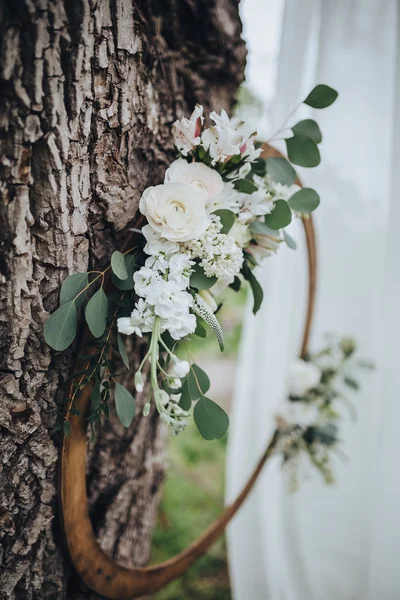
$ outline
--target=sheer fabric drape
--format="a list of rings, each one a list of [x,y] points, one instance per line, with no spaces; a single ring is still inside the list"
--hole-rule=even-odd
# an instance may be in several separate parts
[[[397,262],[400,212],[398,155],[400,134],[399,3],[395,0],[286,0],[274,121],[276,129],[293,107],[317,83],[325,82],[339,90],[340,97],[335,106],[316,114],[324,135],[321,166],[300,173],[305,185],[317,188],[322,200],[315,217],[319,255],[317,305],[311,345],[317,349],[326,331],[355,335],[361,354],[377,364],[375,373],[363,375],[362,393],[349,394],[358,411],[357,423],[352,423],[343,406],[343,450],[349,461],[333,459],[337,485],[327,488],[317,473],[301,483],[298,493],[289,495],[277,459],[267,466],[251,498],[228,530],[228,543],[234,600],[394,600],[400,598],[400,527],[398,511],[400,485],[399,452],[400,396],[396,373],[399,367],[400,314],[400,276]],[[258,272],[267,297],[256,319],[249,308],[246,314],[230,434],[227,471],[227,500],[231,499],[241,487],[271,433],[275,408],[286,393],[287,365],[299,350],[304,317],[306,290],[306,250],[300,223],[293,223],[291,232],[299,244],[296,253],[285,247]],[[312,116],[312,111],[304,110],[304,115]]]

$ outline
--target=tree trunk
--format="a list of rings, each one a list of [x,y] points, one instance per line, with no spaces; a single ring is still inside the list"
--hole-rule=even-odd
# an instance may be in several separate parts
[[[65,398],[73,369],[75,347],[62,354],[50,351],[43,339],[43,324],[57,305],[59,285],[68,274],[103,266],[135,220],[140,194],[148,185],[161,183],[167,163],[172,160],[171,122],[190,112],[198,101],[207,109],[231,108],[236,89],[243,77],[245,52],[236,0],[0,0],[0,192],[1,262],[0,371],[2,398],[0,406],[0,597],[28,600],[95,597],[75,576],[62,543],[56,499],[56,467],[60,438],[54,431],[58,406]],[[140,416],[146,396],[138,397],[138,417],[126,431],[112,413],[89,452],[87,481],[91,515],[101,545],[115,560],[127,566],[145,564],[149,557],[151,532],[162,482],[165,433],[154,411],[147,419]],[[142,348],[132,348],[132,363],[136,365]]]

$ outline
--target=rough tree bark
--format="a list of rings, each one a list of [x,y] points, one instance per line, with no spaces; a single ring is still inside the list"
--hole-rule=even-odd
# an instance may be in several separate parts
[[[0,190],[1,282],[0,351],[1,402],[0,407],[0,597],[29,600],[94,597],[75,577],[64,551],[58,521],[55,487],[59,438],[54,432],[58,401],[63,401],[74,364],[74,349],[60,355],[49,350],[43,339],[43,324],[58,302],[58,287],[67,274],[102,266],[134,220],[142,190],[153,182],[161,182],[166,165],[173,155],[170,133],[171,123],[199,102],[210,108],[231,107],[237,86],[242,81],[245,55],[236,0],[0,0]],[[147,419],[138,416],[129,430],[124,430],[112,415],[92,449],[88,461],[88,487],[92,517],[102,546],[119,562],[128,566],[144,564],[149,559],[151,534],[163,473],[164,434],[154,413]],[[137,361],[141,348],[132,348],[132,358]],[[138,397],[138,414],[145,400]]]

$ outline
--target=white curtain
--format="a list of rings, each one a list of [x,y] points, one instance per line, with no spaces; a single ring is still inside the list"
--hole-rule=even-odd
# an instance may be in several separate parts
[[[400,325],[399,225],[400,221],[400,101],[399,2],[394,0],[286,0],[274,117],[275,130],[294,106],[317,83],[327,83],[341,92],[336,105],[315,114],[323,132],[322,163],[317,169],[300,172],[304,183],[319,191],[322,200],[315,217],[318,247],[318,296],[311,346],[318,349],[325,332],[353,335],[358,342],[360,354],[376,363],[375,373],[362,375],[363,390],[352,397],[359,416],[356,423],[345,417],[342,428],[343,449],[349,461],[333,460],[337,484],[327,487],[316,472],[311,479],[301,482],[299,491],[290,496],[277,459],[267,466],[256,488],[228,531],[230,570],[234,600],[394,600],[400,599],[400,463],[400,387],[396,375],[399,369]],[[251,470],[273,429],[273,414],[286,392],[286,375],[289,362],[299,349],[304,316],[306,289],[306,250],[299,222],[291,229],[298,242],[297,252],[284,248],[257,273],[265,290],[265,302],[255,319],[249,309],[246,315],[230,434],[227,471],[227,500],[234,498]],[[301,114],[313,116],[312,110]]]

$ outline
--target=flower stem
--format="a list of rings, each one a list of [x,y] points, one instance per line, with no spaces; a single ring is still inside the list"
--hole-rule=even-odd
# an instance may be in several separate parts
[[[161,322],[161,318],[158,316],[156,316],[154,322],[150,346],[151,368],[151,384],[155,401],[157,408],[161,413],[160,406],[159,392],[158,379],[157,369],[158,357],[158,343],[160,338]]]

